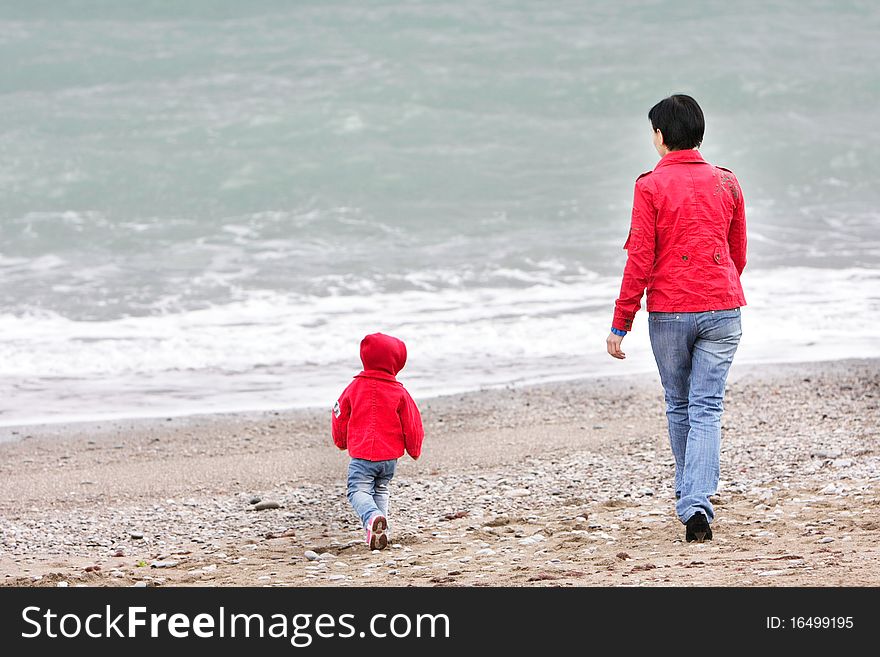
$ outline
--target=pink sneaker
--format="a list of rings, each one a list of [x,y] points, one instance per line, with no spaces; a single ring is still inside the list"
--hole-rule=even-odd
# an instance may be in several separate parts
[[[369,546],[371,550],[381,550],[386,548],[388,544],[388,538],[385,532],[387,528],[387,520],[382,514],[375,514],[370,520],[366,529],[366,542]]]

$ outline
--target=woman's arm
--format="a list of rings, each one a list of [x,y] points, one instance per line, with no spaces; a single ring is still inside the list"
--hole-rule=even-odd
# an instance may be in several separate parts
[[[730,225],[728,236],[728,241],[731,258],[739,274],[741,275],[746,265],[747,238],[746,233],[745,205],[743,195],[738,180],[735,184],[738,191],[738,203],[735,208],[733,218]]]
[[[616,302],[612,327],[621,331],[631,331],[634,318],[641,306],[641,300],[653,269],[655,248],[655,223],[656,213],[653,202],[653,197],[648,181],[643,177],[636,181],[634,196],[630,234],[624,247],[628,254],[619,296]]]

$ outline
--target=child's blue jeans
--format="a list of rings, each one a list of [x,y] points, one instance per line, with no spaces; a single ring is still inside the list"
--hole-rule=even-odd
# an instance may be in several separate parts
[[[711,523],[714,518],[714,510],[709,497],[717,492],[720,468],[721,420],[726,379],[742,333],[740,310],[735,309],[698,312],[650,312],[649,317],[650,339],[664,389],[670,442],[675,461],[675,492],[678,499],[676,509],[679,518],[683,524],[696,512],[703,512]]]
[[[387,519],[389,495],[389,484],[395,473],[397,460],[371,461],[352,457],[349,467],[347,487],[348,500],[362,521],[362,525],[366,528],[371,517],[379,512]]]

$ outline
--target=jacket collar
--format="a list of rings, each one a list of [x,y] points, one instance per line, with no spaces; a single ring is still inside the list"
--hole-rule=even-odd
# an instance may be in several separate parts
[[[380,370],[365,369],[355,376],[355,378],[368,378],[381,380],[396,383],[398,382],[393,374]]]
[[[686,150],[672,151],[662,157],[653,170],[658,169],[669,164],[682,163],[706,163],[697,149],[687,149]]]

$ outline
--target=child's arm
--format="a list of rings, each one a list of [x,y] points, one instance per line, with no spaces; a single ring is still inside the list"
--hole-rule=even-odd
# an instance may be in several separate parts
[[[417,406],[407,391],[403,389],[403,393],[398,408],[398,414],[400,419],[404,437],[405,448],[408,454],[414,459],[418,459],[421,453],[424,431],[419,410]]]
[[[332,431],[332,437],[335,444],[339,449],[344,450],[347,448],[347,434],[348,424],[351,414],[351,403],[346,390],[333,407],[331,427]]]

